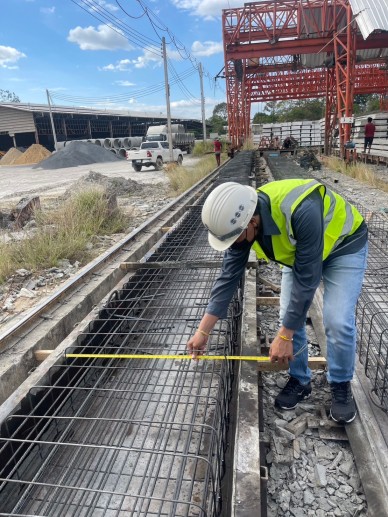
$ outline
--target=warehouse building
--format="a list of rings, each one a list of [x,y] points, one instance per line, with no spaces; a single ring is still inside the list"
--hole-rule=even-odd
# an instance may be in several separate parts
[[[145,136],[147,130],[150,125],[167,123],[166,115],[142,112],[111,110],[102,110],[98,109],[60,106],[52,106],[51,110],[57,142],[82,139],[110,138],[134,136]],[[28,147],[35,143],[41,144],[52,152],[54,148],[54,141],[49,106],[42,104],[10,103],[0,103],[0,151],[6,152],[12,147]],[[172,119],[172,123],[183,124],[186,132],[193,132],[198,136],[202,136],[202,120]]]

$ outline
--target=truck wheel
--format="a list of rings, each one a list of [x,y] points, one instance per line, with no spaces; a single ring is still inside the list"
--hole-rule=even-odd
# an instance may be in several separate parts
[[[142,168],[142,165],[136,165],[138,164],[134,165],[133,164],[133,168],[136,172],[140,172]]]
[[[177,159],[177,162],[179,166],[182,165],[183,160],[183,156],[181,155],[179,155]]]
[[[163,166],[163,159],[160,157],[159,156],[156,160],[155,165],[155,169],[159,171],[162,170]]]

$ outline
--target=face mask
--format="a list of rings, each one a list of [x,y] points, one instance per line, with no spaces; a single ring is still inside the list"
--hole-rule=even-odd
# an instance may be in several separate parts
[[[238,250],[245,251],[251,248],[253,242],[250,242],[245,239],[243,241],[236,243],[236,242],[231,245],[230,248],[234,250]]]

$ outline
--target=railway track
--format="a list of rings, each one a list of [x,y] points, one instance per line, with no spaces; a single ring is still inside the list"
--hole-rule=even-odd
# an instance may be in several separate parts
[[[207,247],[206,233],[200,222],[201,206],[211,184],[231,180],[248,183],[265,180],[251,152],[243,152],[149,221],[108,253],[97,260],[55,297],[2,337],[3,349],[12,351],[32,340],[35,346],[24,352],[26,376],[9,393],[0,408],[0,515],[101,516],[250,516],[265,517],[267,513],[266,494],[267,472],[260,431],[264,428],[259,416],[259,390],[256,365],[223,360],[192,365],[190,361],[173,361],[166,359],[132,359],[132,355],[184,355],[187,340],[201,317],[213,283],[218,273],[221,255]],[[254,268],[233,299],[227,319],[219,323],[210,341],[210,353],[226,355],[257,355],[256,280]],[[130,354],[131,359],[116,360],[94,357],[86,359],[66,358],[67,353],[113,353]],[[141,262],[142,266],[129,273],[119,267],[122,262]],[[41,349],[53,351],[40,365],[33,352]],[[381,492],[370,505],[380,504]],[[195,267],[199,261],[207,267]],[[164,234],[164,227],[174,228]],[[182,268],[171,267],[178,262]]]

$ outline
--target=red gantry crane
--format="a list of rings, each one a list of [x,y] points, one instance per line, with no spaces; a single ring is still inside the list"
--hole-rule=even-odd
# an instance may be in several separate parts
[[[381,22],[378,16],[374,16],[372,27],[368,15],[370,0],[277,0],[245,3],[243,7],[224,9],[222,18],[229,133],[233,146],[240,146],[250,134],[250,114],[252,102],[265,102],[278,100],[326,97],[325,128],[325,152],[329,151],[330,136],[338,123],[341,157],[346,157],[346,142],[350,140],[351,126],[353,119],[353,99],[355,94],[378,93],[383,97],[388,93],[388,32],[379,29],[387,22]],[[354,14],[351,3],[362,7]],[[383,8],[388,14],[388,6]]]

